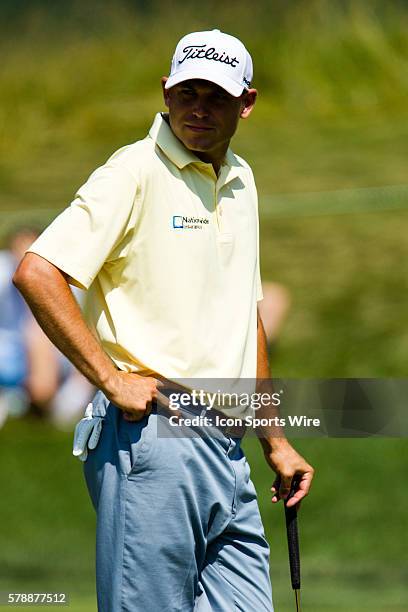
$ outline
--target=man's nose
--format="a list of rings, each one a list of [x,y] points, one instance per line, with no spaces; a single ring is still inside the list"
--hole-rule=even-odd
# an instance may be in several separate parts
[[[208,110],[207,104],[202,100],[196,100],[192,110],[194,116],[200,119],[207,117],[209,113]]]

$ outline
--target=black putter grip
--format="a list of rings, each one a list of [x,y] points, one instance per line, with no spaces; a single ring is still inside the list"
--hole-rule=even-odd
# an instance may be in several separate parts
[[[294,494],[297,488],[297,482],[293,478],[291,490],[287,499],[285,502],[285,515],[288,546],[290,569],[292,589],[300,589],[300,564],[299,543],[297,519],[297,511],[296,506],[294,506],[287,508],[286,503]]]

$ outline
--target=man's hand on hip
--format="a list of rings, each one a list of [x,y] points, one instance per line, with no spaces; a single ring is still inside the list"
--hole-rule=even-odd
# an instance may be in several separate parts
[[[170,410],[168,398],[159,391],[160,387],[164,386],[162,382],[154,377],[142,376],[132,373],[117,371],[109,381],[104,391],[109,400],[124,412],[124,418],[128,421],[138,421],[151,412],[153,401],[157,401],[164,408]],[[177,411],[171,410],[171,414],[177,416]]]
[[[276,478],[271,488],[273,495],[272,502],[275,503],[282,499],[286,499],[290,490],[293,477],[297,477],[298,481],[298,487],[294,496],[288,501],[287,506],[290,507],[299,503],[309,492],[314,474],[314,469],[290,444],[286,439],[280,439],[274,444],[271,450],[265,451],[265,457],[267,462],[276,474]]]

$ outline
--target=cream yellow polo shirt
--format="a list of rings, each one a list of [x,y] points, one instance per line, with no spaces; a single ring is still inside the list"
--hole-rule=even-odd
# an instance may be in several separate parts
[[[169,379],[204,378],[254,378],[256,374],[257,339],[257,300],[262,298],[259,268],[257,195],[251,168],[229,150],[217,178],[212,166],[199,160],[175,137],[166,121],[158,113],[146,139],[119,149],[106,163],[95,171],[78,191],[72,204],[58,216],[29,249],[52,263],[70,276],[73,284],[90,290],[86,318],[96,332],[104,349],[119,369],[132,372],[155,372]]]

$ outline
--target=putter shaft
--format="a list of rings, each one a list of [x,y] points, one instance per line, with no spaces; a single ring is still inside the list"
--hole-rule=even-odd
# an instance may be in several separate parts
[[[300,612],[300,562],[299,543],[297,519],[297,506],[287,507],[287,501],[295,494],[298,484],[297,480],[293,478],[291,489],[287,499],[284,505],[287,536],[289,557],[291,581],[292,588],[295,594],[296,607],[296,611]]]
[[[300,589],[294,589],[296,606],[296,612],[301,612],[301,606],[300,593]]]

